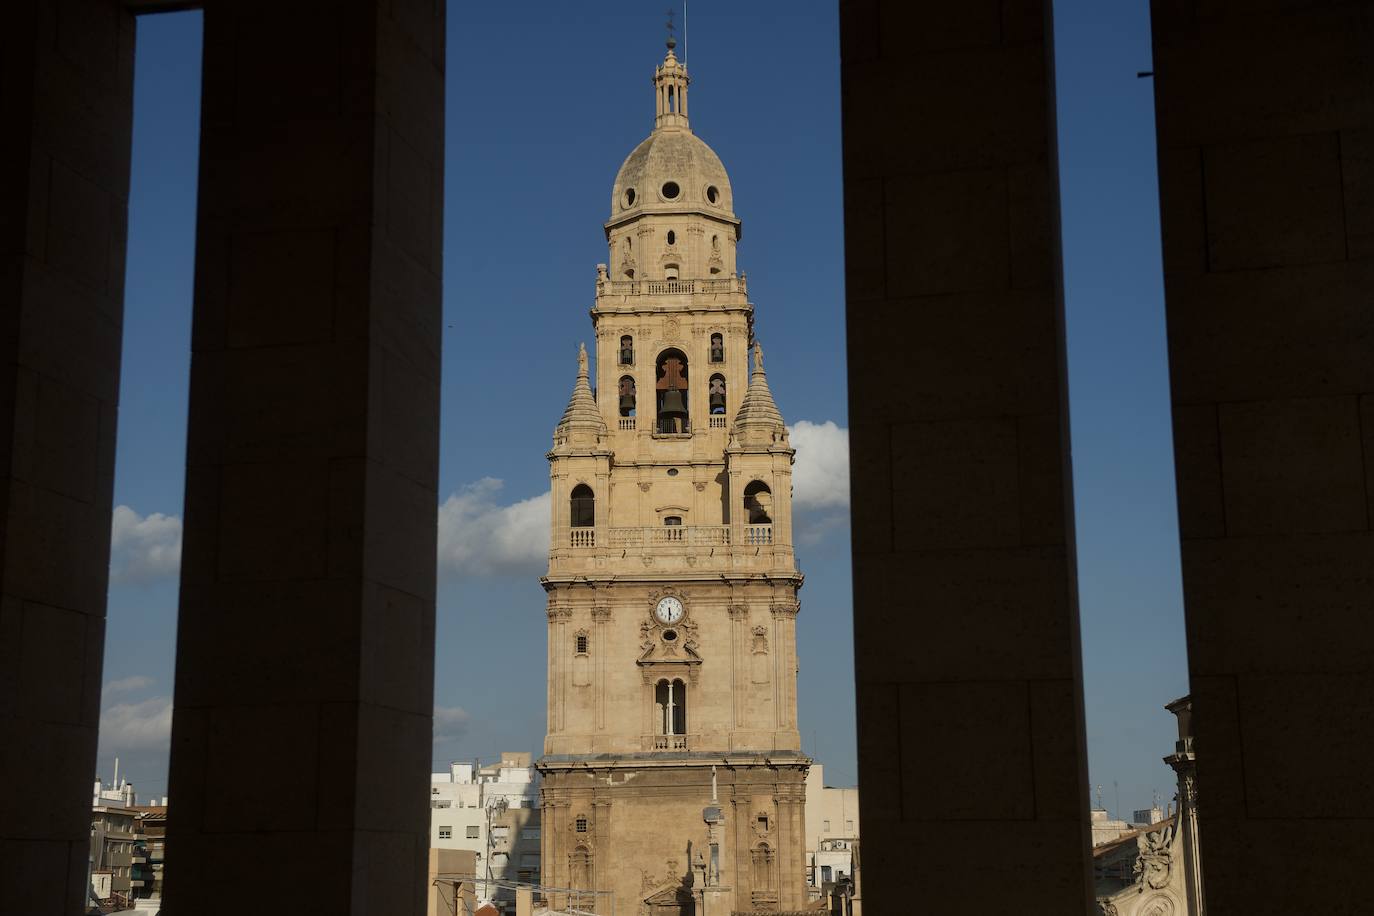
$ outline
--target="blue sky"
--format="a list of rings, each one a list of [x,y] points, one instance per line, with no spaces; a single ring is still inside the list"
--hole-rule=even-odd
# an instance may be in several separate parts
[[[445,253],[445,315],[435,763],[540,748],[544,725],[545,624],[539,536],[547,522],[547,447],[573,381],[577,342],[590,339],[589,309],[613,178],[623,158],[652,127],[650,76],[662,53],[663,4],[605,0],[596,4],[450,4]],[[1172,748],[1172,720],[1160,705],[1186,691],[1166,386],[1150,81],[1134,75],[1150,68],[1146,0],[1105,4],[1078,0],[1058,4],[1057,41],[1066,282],[1091,777],[1113,809],[1116,780],[1125,812],[1172,793],[1169,771],[1158,760]],[[685,52],[692,75],[692,127],[718,152],[730,173],[744,234],[740,247],[777,402],[797,431],[800,555],[807,579],[798,627],[802,740],[836,785],[856,781],[847,498],[836,485],[846,474],[841,181],[836,11],[834,2],[713,2],[692,3]],[[200,15],[184,13],[140,18],[124,369],[116,484],[116,512],[100,772],[109,774],[115,754],[144,795],[165,792],[167,705],[172,682],[192,279]],[[480,447],[465,441],[463,429],[481,429]]]

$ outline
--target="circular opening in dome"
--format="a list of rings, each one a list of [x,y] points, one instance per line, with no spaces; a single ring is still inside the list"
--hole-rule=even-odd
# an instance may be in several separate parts
[[[627,188],[624,193],[623,198],[623,205],[628,208],[634,204],[636,197],[636,193],[634,188]]]
[[[708,186],[706,193],[707,200],[712,204],[717,203],[719,196],[718,189],[714,186]]]
[[[675,232],[673,230],[669,230],[666,237],[668,246],[674,245],[676,240]]]
[[[662,639],[666,642],[671,642],[677,640],[677,633],[673,630],[665,630],[662,634]]]
[[[680,193],[679,185],[675,182],[669,181],[662,186],[662,194],[665,199],[672,200],[676,199]]]

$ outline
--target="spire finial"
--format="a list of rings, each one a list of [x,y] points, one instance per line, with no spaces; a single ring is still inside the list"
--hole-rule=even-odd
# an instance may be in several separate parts
[[[674,21],[673,23],[674,12],[671,7],[666,11],[667,19],[666,27],[667,31],[666,47],[671,52],[677,45],[677,41],[674,35]]]
[[[579,376],[588,376],[588,355],[585,347],[585,343],[579,343],[578,366],[578,370]]]
[[[761,344],[756,341],[754,347],[754,372],[761,374],[764,372],[763,355]]]

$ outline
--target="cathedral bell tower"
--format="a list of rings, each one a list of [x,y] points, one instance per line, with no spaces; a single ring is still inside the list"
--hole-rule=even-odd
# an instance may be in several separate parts
[[[546,886],[613,892],[616,913],[681,916],[709,898],[711,911],[789,912],[805,905],[803,811],[808,760],[801,752],[797,722],[795,624],[802,578],[793,553],[791,502],[793,449],[764,372],[762,351],[753,337],[754,309],[735,259],[741,229],[728,176],[718,156],[692,132],[688,118],[688,74],[671,41],[654,75],[654,131],[625,159],[613,184],[607,263],[598,265],[594,308],[595,388],[585,346],[579,351],[577,379],[549,451],[553,509],[548,576],[548,729],[539,769],[543,776],[542,876]]]

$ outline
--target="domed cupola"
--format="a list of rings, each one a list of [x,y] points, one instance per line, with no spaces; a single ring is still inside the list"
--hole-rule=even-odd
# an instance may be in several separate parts
[[[653,132],[631,152],[622,165],[614,182],[611,205],[611,217],[606,226],[608,233],[615,227],[642,216],[666,214],[691,214],[706,217],[732,226],[735,239],[739,238],[739,222],[734,215],[732,191],[728,175],[720,159],[708,145],[692,133],[688,118],[688,88],[690,81],[686,67],[675,55],[675,41],[669,38],[666,56],[654,73],[655,119]]]

